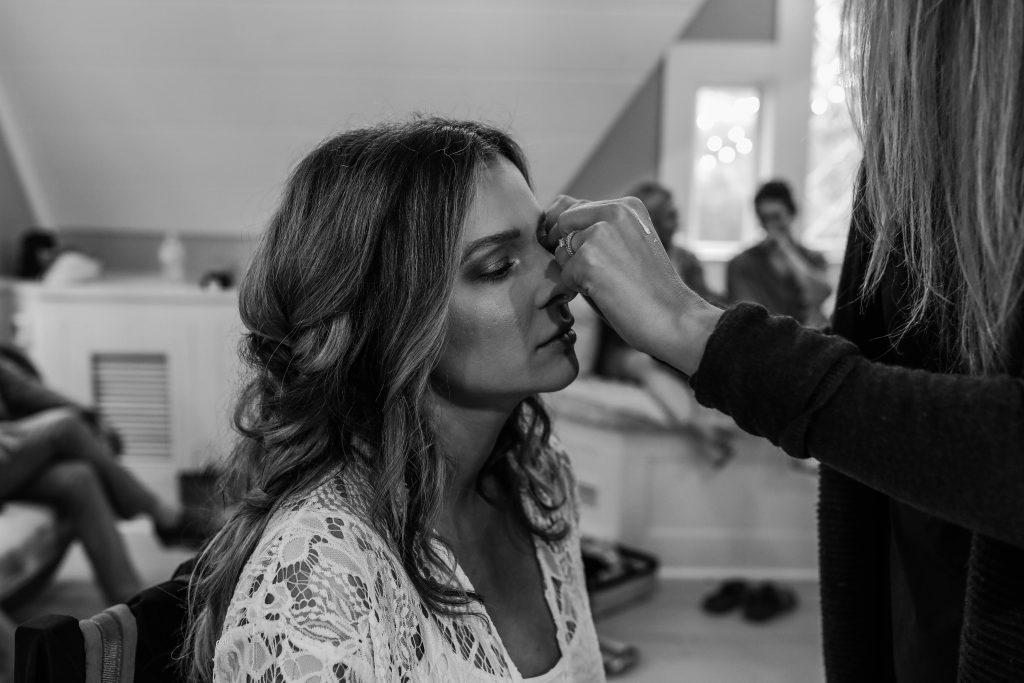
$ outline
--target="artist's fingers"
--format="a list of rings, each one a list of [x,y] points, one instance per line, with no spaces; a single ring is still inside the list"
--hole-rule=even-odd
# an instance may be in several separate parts
[[[604,278],[594,278],[595,271],[603,273],[609,280],[616,281],[622,273],[613,261],[608,259],[609,251],[619,250],[622,246],[610,244],[618,242],[617,230],[604,223],[598,223],[590,227],[573,233],[573,246],[574,252],[570,257],[564,248],[557,248],[554,255],[561,267],[561,279],[565,285],[586,297],[593,303],[591,298],[596,288],[600,290],[605,282]]]
[[[653,225],[644,204],[638,199],[631,197],[591,202],[576,202],[561,211],[554,223],[550,226],[547,239],[554,246],[561,237],[575,230],[580,230],[603,221],[622,230],[627,230],[643,236],[657,238]]]
[[[572,255],[565,254],[565,246],[560,246],[554,254],[561,265],[561,279],[564,285],[586,297],[606,322],[614,328],[624,340],[634,348],[666,361],[677,360],[675,367],[691,369],[691,361],[673,356],[679,345],[678,327],[684,313],[710,306],[684,285],[674,269],[659,240],[642,234],[632,226],[600,221],[572,235]]]
[[[588,235],[593,233],[600,225],[594,225],[582,230],[577,230],[569,233],[559,240],[555,245],[554,255],[560,266],[564,268],[567,262],[578,254],[586,241]]]
[[[550,239],[550,230],[556,223],[560,215],[570,208],[576,205],[586,203],[587,200],[578,199],[567,195],[558,195],[544,211],[544,221],[545,229],[547,233],[542,242],[546,248],[552,251],[557,247],[557,239]]]

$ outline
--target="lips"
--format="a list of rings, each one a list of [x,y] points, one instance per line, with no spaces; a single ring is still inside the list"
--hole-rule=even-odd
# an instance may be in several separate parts
[[[543,347],[558,341],[570,344],[574,343],[576,339],[576,334],[572,327],[575,321],[571,318],[567,323],[559,327],[559,330],[553,335],[541,344],[538,347]]]

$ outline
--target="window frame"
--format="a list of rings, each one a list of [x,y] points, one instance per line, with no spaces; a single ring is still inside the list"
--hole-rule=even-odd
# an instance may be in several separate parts
[[[658,179],[675,194],[684,215],[693,220],[693,170],[695,161],[696,99],[698,89],[704,87],[755,87],[761,92],[756,160],[758,183],[773,178],[782,178],[791,183],[797,203],[802,206],[806,188],[808,164],[808,147],[815,3],[804,0],[777,0],[775,41],[678,41],[666,52],[663,70]],[[759,230],[734,242],[688,240],[689,232],[685,223],[677,238],[704,261],[725,261],[760,239]],[[751,187],[748,197],[741,198],[754,221],[752,199],[757,187]],[[825,254],[829,261],[840,262],[843,253],[830,250]],[[802,235],[803,224],[798,218],[795,228]]]

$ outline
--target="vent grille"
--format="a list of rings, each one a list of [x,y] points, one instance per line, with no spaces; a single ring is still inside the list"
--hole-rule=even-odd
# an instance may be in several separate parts
[[[154,458],[172,458],[170,397],[167,355],[155,353],[102,353],[92,355],[92,373],[93,395],[101,415],[120,433],[124,447],[124,455]]]

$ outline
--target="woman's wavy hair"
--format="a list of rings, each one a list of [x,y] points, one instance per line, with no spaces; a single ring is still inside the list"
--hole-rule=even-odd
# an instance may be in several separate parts
[[[259,243],[240,289],[240,312],[247,330],[242,353],[251,373],[236,409],[235,424],[241,435],[229,461],[224,484],[238,498],[234,513],[202,553],[190,594],[190,622],[183,664],[192,680],[208,681],[215,647],[239,576],[273,515],[285,501],[304,495],[330,476],[354,465],[365,471],[369,497],[366,520],[393,548],[428,608],[450,614],[478,597],[449,587],[450,572],[436,546],[434,532],[451,462],[436,448],[428,401],[428,384],[444,348],[448,305],[459,268],[459,240],[479,174],[486,164],[504,157],[530,179],[520,147],[502,131],[479,123],[428,117],[345,132],[324,142],[299,163],[291,175],[280,206]],[[532,524],[526,512],[527,501],[554,512],[566,498],[541,468],[537,456],[550,434],[550,420],[537,396],[521,402],[508,420],[481,478],[497,484],[513,514],[532,533],[549,540],[563,538],[566,530],[553,514],[549,525]]]
[[[864,146],[862,197],[873,231],[873,248],[862,294],[876,292],[888,267],[902,264],[909,275],[908,312],[902,333],[923,325],[937,332],[955,368],[978,374],[1020,371],[1024,356],[1024,126],[1024,0],[847,0],[844,7],[843,53],[853,77],[852,111]]]

